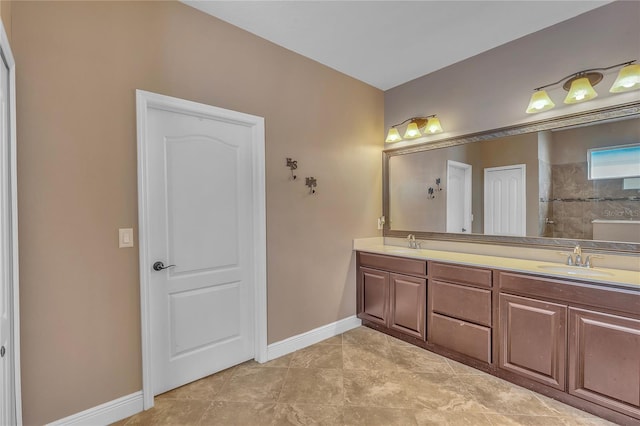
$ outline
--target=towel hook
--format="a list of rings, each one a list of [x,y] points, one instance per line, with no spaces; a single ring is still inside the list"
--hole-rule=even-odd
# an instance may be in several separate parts
[[[317,182],[316,178],[312,177],[306,177],[305,185],[309,187],[309,194],[315,194],[316,192],[315,188],[317,187]]]
[[[296,180],[297,176],[295,175],[293,171],[297,169],[298,165],[297,164],[297,160],[293,160],[292,158],[286,158],[286,167],[290,168],[290,169],[292,180]]]

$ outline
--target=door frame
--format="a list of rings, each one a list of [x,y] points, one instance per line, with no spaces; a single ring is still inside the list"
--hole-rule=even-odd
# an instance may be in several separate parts
[[[12,309],[11,316],[13,340],[10,352],[13,357],[12,373],[13,387],[13,393],[12,397],[15,409],[15,416],[16,424],[22,425],[22,417],[20,346],[20,326],[19,293],[18,224],[17,193],[17,165],[16,120],[16,87],[15,62],[6,32],[3,24],[0,20],[0,53],[7,65],[9,73],[9,92],[8,97],[9,119],[9,156],[7,165],[10,169],[10,177],[11,181],[10,190],[10,201],[7,205],[7,212],[11,220],[11,237],[7,244],[10,248],[12,272],[9,284],[12,297]]]
[[[266,221],[265,168],[265,141],[264,118],[208,105],[136,89],[138,178],[138,210],[141,319],[143,400],[145,410],[154,406],[151,366],[151,349],[150,292],[150,278],[151,264],[148,258],[148,249],[149,209],[147,205],[148,183],[148,167],[146,163],[148,144],[147,126],[149,108],[160,109],[172,112],[193,114],[206,118],[222,119],[231,122],[244,125],[252,129],[252,161],[253,213],[253,253],[254,261],[253,270],[254,292],[254,359],[259,362],[267,362],[267,304],[266,271]]]
[[[446,217],[445,228],[446,232],[455,232],[447,230],[448,224],[449,212],[448,208],[452,194],[451,195],[450,174],[450,169],[452,166],[464,170],[464,208],[465,222],[469,222],[467,231],[463,233],[470,233],[473,225],[472,210],[472,165],[452,160],[447,160],[447,180],[446,205],[445,209],[446,213]]]

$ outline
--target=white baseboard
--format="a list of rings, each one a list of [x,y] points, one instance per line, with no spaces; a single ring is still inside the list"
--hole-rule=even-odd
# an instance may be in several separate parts
[[[48,424],[48,426],[85,425],[89,426],[104,425],[108,425],[143,411],[143,397],[142,390],[105,403]]]
[[[143,392],[139,391],[117,399],[86,410],[48,424],[50,426],[108,425],[143,411]],[[299,350],[358,327],[362,324],[356,316],[352,316],[272,344],[267,346],[267,359],[271,360]]]
[[[267,346],[267,359],[272,360],[296,351],[345,332],[358,327],[361,325],[361,320],[354,316],[349,317],[289,338],[278,342],[273,343]]]

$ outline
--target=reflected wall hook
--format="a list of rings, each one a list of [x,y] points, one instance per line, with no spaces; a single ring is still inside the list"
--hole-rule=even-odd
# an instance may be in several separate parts
[[[296,180],[297,176],[292,172],[297,169],[297,160],[292,160],[292,158],[286,158],[286,167],[290,168],[292,180]]]
[[[435,178],[436,188],[430,186],[429,188],[428,186],[428,199],[433,199],[436,197],[435,192],[438,191],[438,192],[443,190],[444,189],[440,187],[441,182],[441,178]]]
[[[316,178],[312,177],[306,177],[306,181],[305,185],[309,187],[309,194],[315,194],[316,192],[315,187],[317,187],[317,182]]]

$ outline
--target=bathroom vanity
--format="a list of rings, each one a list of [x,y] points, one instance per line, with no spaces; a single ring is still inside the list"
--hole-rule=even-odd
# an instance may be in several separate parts
[[[406,341],[621,424],[640,424],[640,272],[608,269],[576,270],[558,264],[502,257],[440,251],[410,249],[381,245],[357,250],[357,313],[365,325]]]

